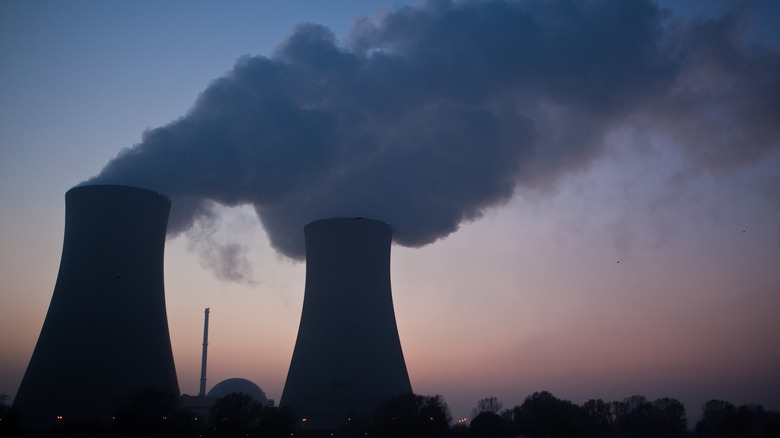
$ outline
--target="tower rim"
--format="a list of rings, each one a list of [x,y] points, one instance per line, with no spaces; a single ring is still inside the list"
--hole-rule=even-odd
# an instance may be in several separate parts
[[[74,186],[65,192],[66,198],[72,194],[84,191],[112,189],[117,190],[125,190],[133,192],[145,193],[164,198],[169,203],[171,202],[170,197],[158,191],[141,187],[123,184],[103,183],[85,183]]]

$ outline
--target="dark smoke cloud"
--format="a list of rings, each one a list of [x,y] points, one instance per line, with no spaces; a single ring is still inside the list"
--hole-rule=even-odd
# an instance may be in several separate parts
[[[302,226],[310,221],[333,216],[368,216],[393,224],[396,243],[419,247],[455,232],[461,222],[479,218],[485,209],[509,200],[517,188],[546,186],[563,174],[583,168],[599,156],[608,132],[628,125],[674,138],[705,168],[723,171],[759,160],[778,148],[780,111],[780,52],[775,48],[749,46],[741,37],[748,8],[738,8],[717,19],[683,22],[649,1],[600,0],[590,1],[431,1],[422,5],[394,10],[378,18],[357,20],[347,40],[340,44],[326,27],[308,24],[299,26],[271,57],[241,57],[231,72],[208,86],[187,115],[165,126],[145,132],[141,143],[123,151],[89,182],[127,184],[158,190],[174,198],[171,233],[188,230],[213,202],[229,206],[252,204],[277,250],[295,259],[303,256]],[[235,260],[235,248],[225,248]]]

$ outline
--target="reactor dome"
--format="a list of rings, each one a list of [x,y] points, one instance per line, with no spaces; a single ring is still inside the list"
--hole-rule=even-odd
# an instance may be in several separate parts
[[[230,378],[217,383],[207,394],[208,397],[221,398],[231,393],[236,392],[243,393],[250,396],[254,401],[259,403],[264,406],[268,405],[268,400],[261,388],[254,383],[246,379],[240,378]]]

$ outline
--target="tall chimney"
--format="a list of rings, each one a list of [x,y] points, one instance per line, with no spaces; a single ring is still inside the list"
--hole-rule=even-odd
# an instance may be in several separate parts
[[[205,308],[204,330],[203,339],[202,360],[201,373],[200,386],[198,396],[206,396],[206,382],[207,360],[208,332],[209,312],[209,308]]]
[[[319,220],[304,227],[307,263],[304,301],[298,335],[280,405],[293,408],[305,423],[306,430],[335,430],[349,418],[371,413],[383,400],[412,391],[396,326],[390,284],[390,251],[392,232],[388,224],[374,220],[359,218]]]
[[[66,193],[65,229],[60,268],[49,308],[36,346],[14,402],[24,430],[47,430],[59,423],[88,420],[108,423],[116,411],[116,403],[131,396],[133,392],[146,389],[162,390],[178,396],[179,392],[168,328],[164,292],[163,265],[164,248],[170,200],[164,196],[147,190],[124,186],[101,185],[76,187]]]

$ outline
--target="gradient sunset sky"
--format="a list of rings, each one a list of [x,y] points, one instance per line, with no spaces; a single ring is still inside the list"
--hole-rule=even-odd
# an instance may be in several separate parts
[[[195,196],[231,205],[206,204],[208,216],[179,216],[182,232],[168,239],[165,258],[167,313],[181,392],[194,395],[198,390],[204,308],[210,307],[208,388],[228,377],[250,378],[278,403],[292,354],[302,307],[305,265],[298,259],[295,229],[318,214],[368,216],[394,223],[404,244],[392,246],[392,284],[398,328],[413,389],[418,394],[443,394],[457,419],[467,416],[481,397],[496,396],[509,408],[541,389],[581,404],[592,397],[616,401],[632,395],[677,398],[687,405],[689,421],[696,422],[703,402],[715,398],[780,410],[780,36],[778,2],[677,1],[527,2],[273,1],[212,4],[182,2],[0,2],[0,393],[15,396],[42,326],[57,276],[64,228],[64,193],[93,176],[97,182],[135,182],[173,196]],[[267,199],[250,191],[232,198],[233,185],[216,194],[193,191],[168,176],[196,172],[160,157],[162,176],[121,163],[101,174],[101,170],[125,147],[155,152],[164,134],[182,151],[211,146],[187,141],[192,120],[212,127],[212,107],[234,115],[230,91],[248,89],[307,110],[316,107],[344,122],[347,128],[322,128],[331,137],[387,159],[373,167],[353,158],[355,149],[339,149],[339,160],[313,161],[313,189],[281,190]],[[248,126],[290,148],[290,157],[269,163],[274,171],[299,160],[300,126],[268,122],[282,112],[264,100],[250,103],[246,124],[210,130],[219,139]],[[262,68],[293,72],[292,91],[257,73]],[[367,206],[360,196],[399,173],[404,178],[380,187],[383,201]],[[353,60],[360,74],[322,76],[318,66],[346,68]],[[428,154],[427,143],[451,139],[455,147]],[[342,212],[325,199],[354,199]],[[328,100],[305,87],[328,85]],[[432,185],[418,184],[417,177],[436,175]],[[412,209],[409,198],[428,195]],[[307,203],[318,195],[327,208]],[[255,104],[268,112],[256,118]]]

